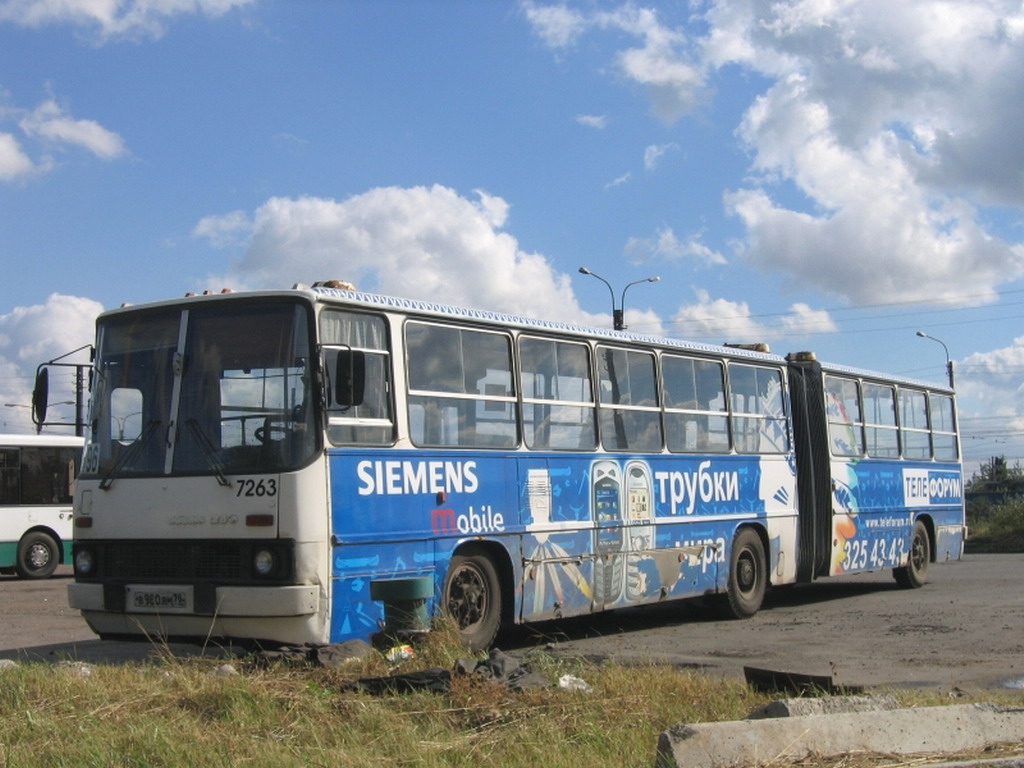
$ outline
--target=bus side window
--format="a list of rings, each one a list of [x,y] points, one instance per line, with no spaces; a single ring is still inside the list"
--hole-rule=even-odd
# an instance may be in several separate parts
[[[660,451],[663,444],[660,413],[657,397],[655,356],[651,352],[599,346],[597,353],[600,397],[599,408],[602,444],[606,450],[621,451]]]
[[[20,482],[20,465],[19,448],[0,448],[0,504],[13,505],[21,503]]]
[[[675,452],[729,451],[728,423],[725,402],[723,367],[720,362],[664,355],[662,359],[663,391],[666,437],[669,450]]]
[[[829,433],[833,456],[861,456],[864,452],[864,446],[862,428],[862,417],[857,380],[834,376],[826,376],[826,409],[828,416]]]
[[[524,435],[527,446],[535,450],[593,450],[596,445],[596,426],[588,348],[582,344],[521,336],[519,340],[520,370],[520,382],[523,398],[523,417]]]
[[[927,414],[927,400],[924,392],[902,389],[899,392],[900,414],[900,425],[904,459],[928,460],[931,456],[929,428]]]
[[[329,310],[322,313],[319,320],[326,382],[328,437],[334,444],[361,444],[384,445],[394,440],[394,423],[392,418],[391,359],[386,325],[382,317],[370,314]]]
[[[419,446],[511,448],[518,446],[515,395],[512,378],[511,341],[507,334],[414,321],[410,321],[405,328],[409,393],[408,404],[412,441]]]
[[[899,454],[899,445],[896,416],[895,394],[892,387],[878,384],[864,383],[863,388],[864,416],[868,456],[880,458],[897,458]]]
[[[958,458],[953,398],[945,395],[930,394],[929,399],[934,457],[938,460],[952,461]]]
[[[733,363],[729,365],[734,449],[740,453],[780,453],[788,450],[789,440],[785,409],[782,398],[782,386],[781,375],[778,369],[761,366]]]

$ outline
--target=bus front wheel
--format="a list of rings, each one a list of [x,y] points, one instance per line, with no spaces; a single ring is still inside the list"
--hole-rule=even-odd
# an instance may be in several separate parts
[[[898,585],[905,588],[920,588],[925,584],[931,556],[931,544],[927,528],[923,522],[919,520],[915,524],[907,565],[893,570],[894,577]]]
[[[17,552],[16,571],[19,577],[26,579],[39,579],[51,576],[59,563],[59,556],[57,544],[51,536],[43,532],[35,531],[25,535],[19,543]]]
[[[753,529],[743,528],[736,534],[731,551],[727,590],[722,607],[726,616],[730,618],[744,619],[752,617],[761,607],[767,588],[767,567],[765,554],[761,539]]]
[[[487,555],[476,552],[452,556],[444,591],[444,612],[456,622],[461,642],[470,650],[477,651],[487,648],[495,638],[501,622],[501,590],[499,577],[493,562]]]

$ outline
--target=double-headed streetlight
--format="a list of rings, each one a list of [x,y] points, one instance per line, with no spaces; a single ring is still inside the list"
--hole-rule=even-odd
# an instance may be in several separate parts
[[[946,368],[948,377],[948,381],[950,389],[954,389],[954,368],[953,363],[950,357],[947,345],[939,339],[919,330],[916,335],[923,338],[929,339],[938,343],[943,347],[946,359]]]
[[[660,281],[660,276],[653,276],[628,283],[622,290],[618,306],[616,306],[615,295],[614,291],[610,283],[605,279],[592,271],[586,267],[580,267],[578,271],[582,274],[593,276],[605,284],[608,288],[611,296],[613,315],[613,324],[615,330],[624,330],[626,327],[624,323],[624,301],[626,292],[629,287],[641,283],[650,282],[652,283]]]

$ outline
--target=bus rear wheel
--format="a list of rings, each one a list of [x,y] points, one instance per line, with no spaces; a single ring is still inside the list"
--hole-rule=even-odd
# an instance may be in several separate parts
[[[915,524],[907,565],[893,570],[894,577],[898,585],[905,588],[920,588],[926,583],[931,554],[931,545],[929,533],[924,523],[919,520]]]
[[[762,605],[767,588],[767,567],[765,554],[761,539],[755,531],[749,528],[743,528],[735,536],[731,551],[727,590],[722,603],[722,611],[728,618],[745,619],[754,616]]]
[[[41,579],[51,576],[59,563],[59,556],[57,544],[52,537],[38,530],[25,535],[19,543],[17,552],[16,571],[18,576],[24,579]]]
[[[475,651],[486,649],[494,639],[500,626],[502,601],[500,582],[494,563],[487,555],[474,552],[452,556],[444,589],[444,612],[456,622],[461,642],[470,650]]]

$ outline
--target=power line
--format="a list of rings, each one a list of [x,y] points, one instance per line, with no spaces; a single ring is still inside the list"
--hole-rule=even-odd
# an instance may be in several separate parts
[[[712,324],[720,326],[737,321],[753,321],[772,318],[793,318],[794,312],[787,311],[738,315],[696,317],[667,323],[666,327],[680,334],[685,334],[687,327],[692,324]],[[911,317],[940,313],[982,311],[1018,306],[1024,303],[1018,302],[969,306],[940,306],[926,311],[886,314],[873,314],[862,317],[847,318],[844,322],[863,322],[898,317]],[[820,308],[812,311],[832,314],[860,312],[873,309],[935,305],[935,299],[919,299],[915,300]],[[791,331],[820,325],[821,321],[810,319],[809,320],[766,325],[767,330],[783,329]],[[951,321],[928,324],[939,327],[972,323],[1019,319],[1024,315],[1005,316]],[[913,329],[917,325],[879,328],[819,331],[823,333],[874,333]],[[713,332],[716,337],[729,331],[728,327],[713,331],[705,331],[703,335],[692,335],[693,339],[710,339]],[[953,298],[959,301],[992,297],[993,293],[978,294],[963,294]],[[1004,291],[998,291],[993,294],[1000,297],[1024,293],[1024,289],[1012,289]],[[632,328],[653,327],[651,323],[633,323]]]

